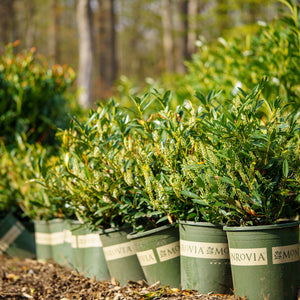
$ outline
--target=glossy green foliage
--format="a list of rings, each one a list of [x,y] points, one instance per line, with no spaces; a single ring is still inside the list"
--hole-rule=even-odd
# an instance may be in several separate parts
[[[172,223],[179,219],[245,225],[271,224],[282,218],[294,217],[299,211],[300,188],[299,183],[300,166],[299,113],[282,103],[280,99],[266,99],[262,96],[266,81],[262,80],[260,84],[248,94],[241,90],[224,105],[219,92],[210,92],[205,98],[200,92],[196,93],[198,106],[187,101],[173,109],[169,106],[173,96],[169,92],[162,94],[156,91],[141,97],[131,97],[135,107],[129,111],[111,100],[90,113],[90,117],[82,123],[73,120],[70,129],[61,132],[63,153],[60,160],[53,170],[47,175],[45,181],[51,191],[61,198],[65,198],[69,207],[75,210],[78,217],[95,228],[100,227],[120,226],[130,223],[137,231],[152,228],[168,222]],[[56,177],[57,185],[53,184],[52,176]]]
[[[215,206],[220,207],[220,211],[226,219],[228,224],[243,225],[250,225],[271,224],[282,218],[289,218],[294,217],[299,213],[300,185],[300,167],[299,112],[290,112],[278,98],[270,100],[264,99],[262,95],[263,82],[248,94],[241,93],[225,106],[219,106],[215,113],[215,118],[201,120],[208,142],[202,146],[206,157],[199,169],[201,176],[200,187],[206,190],[201,197],[206,201],[213,201]]]
[[[141,97],[131,96],[132,105],[126,109],[112,100],[100,105],[96,111],[91,110],[89,117],[82,121],[73,118],[69,130],[60,130],[61,150],[58,159],[43,169],[41,180],[46,189],[55,196],[53,212],[61,204],[62,215],[76,213],[77,217],[94,228],[118,227],[130,223],[137,231],[152,228],[168,222],[172,223],[179,219],[243,225],[272,224],[283,218],[290,218],[299,213],[300,190],[299,93],[299,8],[290,1],[284,1],[290,13],[279,22],[273,25],[262,24],[257,34],[245,38],[220,39],[218,44],[212,46],[202,45],[199,52],[188,65],[189,71],[185,77],[172,77],[176,91],[173,95],[169,92],[159,92],[155,89]],[[213,90],[223,90],[222,94]]]
[[[16,143],[17,135],[26,136],[26,140],[30,143],[39,142],[45,144],[54,144],[54,138],[57,126],[63,128],[67,126],[69,121],[68,113],[70,110],[70,105],[66,91],[73,81],[75,77],[74,70],[65,66],[55,65],[51,68],[44,59],[39,60],[34,53],[34,49],[26,53],[22,53],[14,54],[14,45],[9,45],[4,53],[0,58],[0,137],[7,145]]]
[[[269,80],[264,89],[264,96],[268,98],[274,98],[279,95],[285,102],[292,103],[295,108],[300,108],[299,96],[300,94],[300,75],[298,66],[300,62],[300,47],[299,40],[300,34],[298,12],[295,17],[294,12],[271,26],[261,22],[259,30],[256,34],[238,38],[226,39],[220,38],[218,44],[210,46],[203,44],[200,48],[198,54],[194,56],[192,61],[187,63],[189,71],[187,77],[183,79],[187,81],[187,92],[189,86],[207,93],[213,89],[222,89],[224,92],[225,99],[237,93],[239,86],[245,90],[251,90],[254,86],[258,84],[263,76],[267,76]],[[299,7],[292,7],[291,9],[299,11]]]
[[[38,143],[31,145],[24,142],[19,138],[18,143],[13,149],[9,151],[2,142],[0,149],[0,215],[5,214],[10,211],[20,218],[27,217],[31,219],[43,219],[45,220],[58,217],[63,217],[69,214],[69,210],[67,210],[64,204],[64,199],[54,197],[54,194],[45,190],[41,184],[43,176],[47,173],[49,166],[54,164],[57,159],[53,154],[52,149],[43,147]]]
[[[136,196],[126,184],[122,175],[126,158],[126,153],[124,150],[124,139],[128,134],[127,124],[129,121],[129,116],[116,104],[111,100],[105,105],[100,105],[97,111],[91,111],[89,118],[81,123],[73,118],[70,129],[61,132],[62,150],[60,165],[51,171],[51,175],[46,176],[45,181],[46,187],[60,197],[67,195],[67,201],[71,208],[75,208],[77,217],[84,222],[90,224],[95,228],[99,227],[106,228],[113,226],[119,227],[125,223],[124,217],[128,218],[136,213],[133,206]],[[51,184],[53,176],[56,176],[56,185]]]

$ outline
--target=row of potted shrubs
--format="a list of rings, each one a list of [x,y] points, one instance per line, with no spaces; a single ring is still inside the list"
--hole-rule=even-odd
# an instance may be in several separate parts
[[[270,74],[270,82],[264,81],[250,92],[235,89],[234,96],[231,95],[231,82],[225,97],[217,92],[210,92],[207,96],[197,93],[192,103],[188,101],[174,108],[174,98],[170,92],[162,93],[155,91],[140,97],[132,97],[133,108],[122,107],[111,100],[90,112],[89,118],[81,120],[73,118],[69,129],[60,131],[59,149],[54,144],[51,117],[55,116],[65,124],[65,109],[61,104],[64,92],[73,79],[73,73],[56,65],[46,73],[34,65],[33,54],[13,56],[12,50],[1,60],[0,83],[3,92],[0,97],[7,106],[2,105],[0,161],[0,217],[5,216],[9,210],[20,217],[22,211],[35,222],[36,245],[26,229],[33,230],[29,225],[24,226],[9,214],[0,224],[0,251],[13,255],[34,257],[36,251],[38,258],[52,258],[62,264],[68,264],[83,273],[103,279],[113,277],[123,283],[145,277],[150,283],[159,280],[164,284],[196,289],[200,292],[229,292],[232,288],[236,295],[246,296],[250,299],[295,299],[298,282],[299,246],[298,222],[290,220],[297,218],[299,211],[300,154],[297,62],[299,50],[298,8],[289,1],[285,1],[293,13],[288,21],[288,33],[263,31],[271,44],[272,54],[262,46],[263,59],[251,48],[251,57],[259,59],[250,64],[250,69],[257,65],[256,75],[246,68],[236,74],[229,66],[220,67],[212,55],[212,61],[217,67],[220,80],[224,82],[223,69],[228,70],[228,77],[240,78],[248,86],[257,81],[258,74]],[[203,65],[196,59],[193,63],[198,69],[191,76],[209,69],[202,50]],[[251,58],[236,45],[225,49],[243,52],[241,66]],[[277,93],[284,97],[284,102],[272,96]],[[41,100],[46,101],[47,111],[40,106]],[[200,73],[198,83],[207,84]],[[103,258],[99,266],[95,263],[99,255]],[[13,248],[13,244],[21,242],[22,247]],[[40,79],[47,88],[40,90]],[[86,258],[77,258],[82,251]],[[211,79],[216,86],[224,86]]]
[[[74,118],[69,129],[60,132],[62,152],[59,159],[47,165],[39,181],[52,196],[51,204],[60,203],[61,216],[66,215],[86,225],[92,231],[100,234],[110,275],[125,283],[121,273],[125,270],[127,276],[135,269],[132,262],[128,265],[121,260],[136,252],[139,263],[147,280],[151,283],[156,281],[205,293],[209,292],[224,293],[233,288],[235,294],[253,299],[295,299],[298,282],[299,264],[299,236],[298,221],[290,221],[296,218],[299,212],[300,191],[299,186],[300,163],[299,112],[281,103],[279,99],[264,99],[261,95],[265,80],[248,94],[241,90],[239,95],[225,102],[221,102],[219,93],[212,92],[206,97],[197,92],[198,106],[187,101],[173,110],[168,106],[172,97],[169,92],[162,95],[156,92],[132,99],[136,109],[125,110],[112,100],[93,111],[85,122],[79,122]],[[115,244],[115,235],[124,240]],[[117,274],[110,270],[113,266],[117,268]],[[126,280],[137,280],[128,276]],[[231,286],[231,271],[233,282]]]

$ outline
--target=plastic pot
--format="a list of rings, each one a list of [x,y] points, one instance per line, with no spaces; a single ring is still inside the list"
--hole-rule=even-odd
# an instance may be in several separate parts
[[[234,291],[236,296],[245,296],[250,300],[262,300],[266,299],[279,300],[293,300],[297,299],[297,290],[299,263],[299,222],[292,221],[274,225],[239,227],[223,227],[227,234],[229,244],[230,258],[233,279]]]
[[[68,247],[68,243],[65,242],[65,227],[66,223],[65,220],[61,219],[54,219],[47,222],[49,227],[51,244],[52,252],[52,256],[51,258],[57,263],[64,266],[69,266],[71,262],[70,259],[70,252],[71,248]]]
[[[160,281],[163,286],[167,284],[173,287],[180,287],[180,255],[179,234],[178,227],[171,225],[166,225],[161,227],[140,233],[133,233],[128,235],[128,238],[132,240],[141,266],[145,275],[147,282],[150,284]]]
[[[35,233],[36,253],[37,259],[42,260],[47,260],[52,258],[52,246],[50,229],[49,224],[47,221],[41,220],[34,220]]]
[[[104,254],[111,277],[115,278],[121,285],[127,284],[128,280],[134,281],[143,280],[144,276],[143,272],[136,255],[133,245],[131,241],[127,239],[127,235],[133,230],[130,228],[110,228],[112,229],[103,230],[100,234],[101,242],[102,240]]]
[[[13,256],[24,258],[36,258],[35,245],[35,240],[33,235],[23,226],[21,222],[16,219],[12,214],[8,214],[5,218],[1,220],[0,225],[0,252]]]
[[[88,227],[82,224],[78,221],[71,221],[72,241],[72,249],[73,267],[80,273],[88,277],[94,277],[99,280],[110,280],[110,275],[107,266],[105,258],[103,252],[102,244],[98,233],[90,231]]]
[[[73,266],[73,262],[72,247],[72,241],[71,220],[69,219],[65,219],[64,222],[64,255],[65,261],[66,261],[68,266]]]
[[[226,234],[223,230],[222,225],[200,222],[180,221],[179,229],[180,233],[180,252],[181,274],[181,283],[183,289],[192,289],[204,294],[211,292],[222,294],[227,294],[232,292],[232,280],[229,256],[229,252],[227,238]]]

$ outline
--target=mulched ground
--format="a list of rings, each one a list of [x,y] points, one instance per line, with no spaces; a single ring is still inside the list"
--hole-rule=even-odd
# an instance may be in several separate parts
[[[42,262],[35,260],[27,259],[23,260],[2,255],[0,255],[0,299],[22,300],[33,299],[50,299],[71,300],[75,299],[90,300],[107,300],[152,299],[188,299],[213,300],[238,299],[242,300],[242,298],[235,298],[231,295],[205,295],[199,294],[194,291],[181,291],[177,289],[166,287],[161,287],[159,283],[150,286],[145,282],[130,282],[125,286],[119,286],[117,282],[111,281],[98,281],[84,277],[72,270],[63,267],[53,262]]]

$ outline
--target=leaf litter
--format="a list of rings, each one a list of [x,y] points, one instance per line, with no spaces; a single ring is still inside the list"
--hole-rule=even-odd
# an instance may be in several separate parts
[[[129,280],[127,286],[120,286],[118,282],[114,279],[110,281],[99,281],[79,274],[73,270],[59,265],[50,260],[46,262],[30,259],[21,259],[4,255],[0,255],[0,299],[19,300],[35,299],[84,300],[126,300],[137,299],[141,300],[156,299],[170,299],[188,300],[192,299],[207,300],[231,300],[238,299],[242,300],[245,298],[235,298],[234,295],[223,295],[210,293],[205,295],[200,294],[193,290],[181,290],[167,286],[163,286],[158,282],[152,285],[144,281],[133,282]]]

